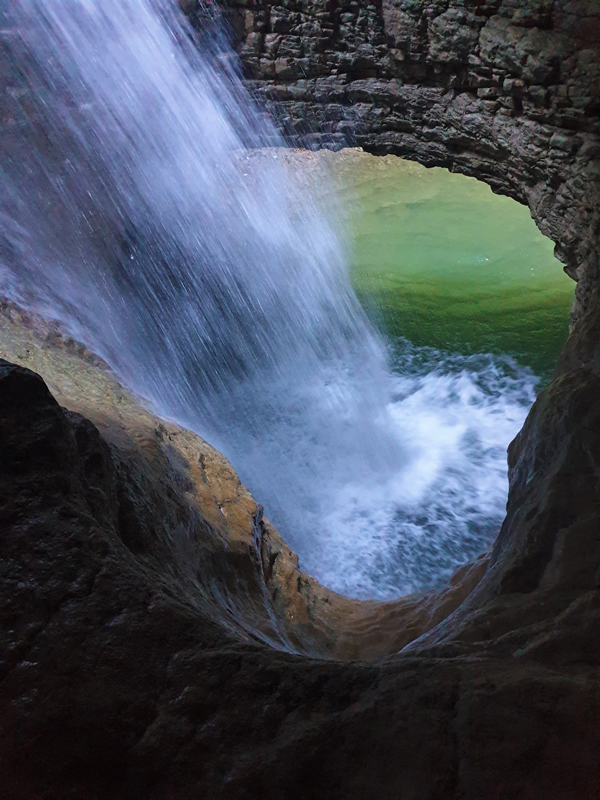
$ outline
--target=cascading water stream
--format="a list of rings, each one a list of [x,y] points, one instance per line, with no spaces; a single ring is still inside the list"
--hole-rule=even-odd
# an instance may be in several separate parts
[[[485,549],[500,526],[506,494],[505,449],[533,400],[534,377],[504,358],[447,356],[407,345],[392,367],[386,345],[368,322],[350,287],[335,209],[325,208],[267,146],[283,144],[268,121],[252,106],[215,26],[200,48],[179,9],[167,0],[23,0],[2,14],[2,68],[9,86],[3,111],[14,122],[3,131],[1,246],[3,291],[21,303],[57,318],[110,363],[123,380],[162,414],[191,427],[225,453],[301,559],[301,565],[332,588],[360,597],[391,597],[441,582],[454,567]]]

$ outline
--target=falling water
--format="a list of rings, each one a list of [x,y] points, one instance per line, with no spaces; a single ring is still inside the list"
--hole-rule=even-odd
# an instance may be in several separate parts
[[[302,565],[331,587],[361,597],[390,597],[439,583],[460,563],[486,549],[498,529],[506,496],[505,446],[520,426],[533,396],[534,377],[505,358],[450,356],[406,345],[392,365],[386,344],[369,324],[350,288],[334,210],[324,208],[269,146],[282,144],[270,123],[252,105],[216,27],[199,43],[176,5],[166,0],[22,0],[3,12],[1,70],[7,85],[4,106],[0,254],[4,294],[63,321],[73,333],[106,359],[121,378],[159,412],[194,429],[224,452],[301,558]]]

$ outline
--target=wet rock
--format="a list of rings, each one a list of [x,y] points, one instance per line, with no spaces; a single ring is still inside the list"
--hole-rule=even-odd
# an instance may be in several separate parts
[[[388,603],[358,602],[331,593],[307,575],[221,455],[192,433],[160,420],[141,407],[85,349],[61,338],[59,329],[6,304],[0,327],[0,354],[44,373],[53,394],[35,371],[3,361],[0,365],[0,489],[2,522],[0,540],[0,772],[4,794],[14,800],[66,797],[105,800],[198,796],[281,800],[378,797],[471,798],[596,798],[600,787],[597,756],[599,607],[596,499],[597,493],[598,376],[581,370],[557,381],[542,395],[511,453],[512,506],[493,554],[458,570],[444,589]]]
[[[300,570],[297,556],[288,548],[222,455],[193,433],[154,417],[117,383],[105,364],[62,335],[56,325],[21,311],[6,301],[0,319],[0,354],[42,372],[63,407],[59,406],[40,377],[32,371],[5,363],[2,369],[7,371],[2,443],[6,475],[12,475],[23,460],[22,472],[36,487],[55,473],[68,501],[82,503],[97,525],[106,528],[119,550],[163,572],[171,569],[181,583],[177,591],[187,603],[198,603],[213,620],[226,618],[228,629],[235,622],[242,637],[262,636],[274,646],[340,658],[375,657],[392,653],[427,630],[461,603],[484,573],[486,558],[479,559],[471,568],[461,568],[442,592],[429,592],[392,603],[357,602],[330,592]],[[54,449],[47,448],[40,437],[40,404],[53,410]],[[69,460],[59,459],[56,449],[70,444]],[[5,496],[14,497],[22,490],[10,484]],[[27,493],[21,500],[24,509],[33,502]],[[19,457],[20,452],[31,453],[29,460]],[[49,496],[48,505],[59,501]]]

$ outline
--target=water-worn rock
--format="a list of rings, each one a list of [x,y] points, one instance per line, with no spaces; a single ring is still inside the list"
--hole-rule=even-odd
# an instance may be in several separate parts
[[[258,635],[272,646],[338,658],[376,657],[394,652],[435,625],[461,603],[484,573],[487,556],[459,569],[444,589],[414,595],[392,603],[358,602],[329,591],[299,568],[298,559],[271,525],[225,458],[207,443],[183,428],[155,417],[115,380],[106,364],[61,332],[60,327],[4,301],[0,307],[0,356],[28,367],[43,375],[61,405],[69,410],[78,443],[85,443],[84,473],[90,460],[98,461],[91,500],[86,482],[70,487],[73,496],[101,515],[96,522],[109,530],[135,556],[154,566],[159,583],[177,574],[181,601],[202,608],[209,618],[237,624],[239,635],[254,641]],[[88,436],[96,437],[99,455],[88,455]],[[11,458],[22,432],[6,448]],[[26,404],[27,392],[24,388],[22,405]]]
[[[0,796],[12,800],[55,797],[102,800],[205,797],[267,799],[395,797],[434,798],[595,798],[600,790],[598,739],[600,640],[597,580],[598,408],[597,375],[578,373],[558,380],[542,395],[525,430],[511,449],[512,506],[492,557],[463,567],[444,589],[390,603],[356,602],[329,592],[304,573],[224,458],[194,434],[154,417],[114,380],[100,360],[50,326],[6,303],[0,325],[0,354],[45,373],[60,406],[35,371],[0,361],[0,506],[1,529]]]

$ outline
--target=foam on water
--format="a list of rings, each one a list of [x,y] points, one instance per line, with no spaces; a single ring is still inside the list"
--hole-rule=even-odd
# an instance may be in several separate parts
[[[387,401],[367,431],[362,420],[354,418],[344,395],[356,391],[355,381],[335,374],[327,386],[317,385],[291,397],[284,411],[254,440],[242,436],[234,443],[235,465],[259,498],[268,498],[267,512],[301,557],[302,566],[328,587],[355,597],[387,599],[441,585],[457,567],[487,549],[497,533],[505,513],[507,490],[506,448],[523,423],[534,397],[537,377],[511,359],[494,355],[466,356],[448,354],[429,348],[416,348],[407,343],[387,379]],[[401,451],[401,462],[390,468],[378,450],[383,445],[389,448],[390,461]]]
[[[536,378],[511,360],[492,356],[462,357],[424,348],[414,349],[400,359],[391,381],[392,394],[388,408],[395,428],[394,433],[405,447],[406,463],[397,473],[374,480],[372,475],[336,488],[325,518],[325,533],[306,565],[322,582],[341,592],[356,596],[390,599],[400,594],[440,586],[458,566],[489,547],[504,518],[507,491],[506,446],[523,423],[535,393]],[[421,360],[419,367],[414,364],[415,356]]]
[[[4,291],[22,303],[58,317],[160,413],[193,428],[224,452],[301,558],[301,564],[329,586],[359,597],[391,597],[441,582],[456,565],[486,549],[500,526],[506,494],[505,448],[522,423],[535,388],[533,374],[500,357],[461,358],[406,345],[393,364],[384,340],[372,328],[352,291],[338,238],[335,208],[326,212],[300,179],[272,153],[256,150],[283,143],[247,96],[215,28],[199,52],[180,10],[165,0],[24,0],[2,13],[2,66],[10,65],[13,125],[3,131],[1,248]]]

